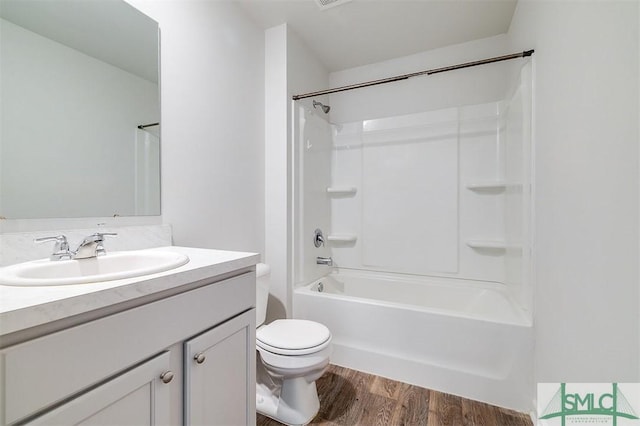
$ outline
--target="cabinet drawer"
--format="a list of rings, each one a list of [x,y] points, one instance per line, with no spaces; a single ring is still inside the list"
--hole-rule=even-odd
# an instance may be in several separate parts
[[[218,282],[165,299],[106,317],[5,349],[0,354],[0,377],[4,382],[4,394],[0,393],[0,424],[7,424],[17,421],[53,405],[146,359],[170,346],[251,308],[255,305],[255,273],[248,273],[233,278]]]

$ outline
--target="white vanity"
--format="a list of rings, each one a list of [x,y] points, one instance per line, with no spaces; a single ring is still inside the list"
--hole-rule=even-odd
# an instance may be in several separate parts
[[[175,247],[148,250],[174,251],[189,256],[189,262],[172,270],[138,277],[93,283],[42,287],[26,286],[22,287],[0,286],[0,425],[31,424],[177,425],[181,424],[232,425],[255,424],[255,266],[259,256],[255,254]]]

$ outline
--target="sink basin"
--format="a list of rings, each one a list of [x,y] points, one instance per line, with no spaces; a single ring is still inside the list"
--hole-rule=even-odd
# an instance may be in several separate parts
[[[80,284],[113,280],[136,277],[170,270],[186,264],[190,259],[184,254],[168,251],[142,250],[140,251],[129,251],[115,252],[94,258],[75,260],[52,261],[48,259],[37,260],[0,268],[0,284],[12,286],[51,286]]]

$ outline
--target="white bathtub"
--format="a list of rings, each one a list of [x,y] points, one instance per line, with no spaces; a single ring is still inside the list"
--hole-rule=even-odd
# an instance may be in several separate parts
[[[428,279],[401,275],[348,270],[336,270],[326,277],[295,289],[293,301],[294,317],[318,321],[328,326],[332,333],[334,349],[331,363],[492,404],[527,412],[533,408],[532,349],[532,326],[526,314],[509,299],[500,284],[435,278]]]

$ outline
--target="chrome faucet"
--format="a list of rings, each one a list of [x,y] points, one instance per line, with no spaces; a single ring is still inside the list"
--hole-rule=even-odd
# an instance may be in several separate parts
[[[81,259],[92,258],[97,256],[106,254],[106,251],[103,245],[104,237],[107,236],[116,236],[116,233],[96,233],[86,237],[83,240],[75,251],[70,250],[66,235],[61,235],[34,239],[34,243],[40,243],[52,241],[55,241],[54,251],[49,257],[52,261],[76,259]]]
[[[105,235],[106,236],[116,236],[118,233],[95,233],[91,235],[86,237],[85,237],[73,254],[74,254],[73,259],[82,259],[91,258],[106,254],[106,251],[103,245]]]
[[[320,265],[334,266],[333,265],[333,261],[331,257],[317,257],[316,259],[316,263]]]
[[[34,243],[42,243],[46,242],[55,241],[54,252],[49,256],[50,260],[54,261],[67,259],[73,259],[74,253],[70,251],[67,239],[65,235],[57,235],[59,236],[45,237],[34,239]]]

